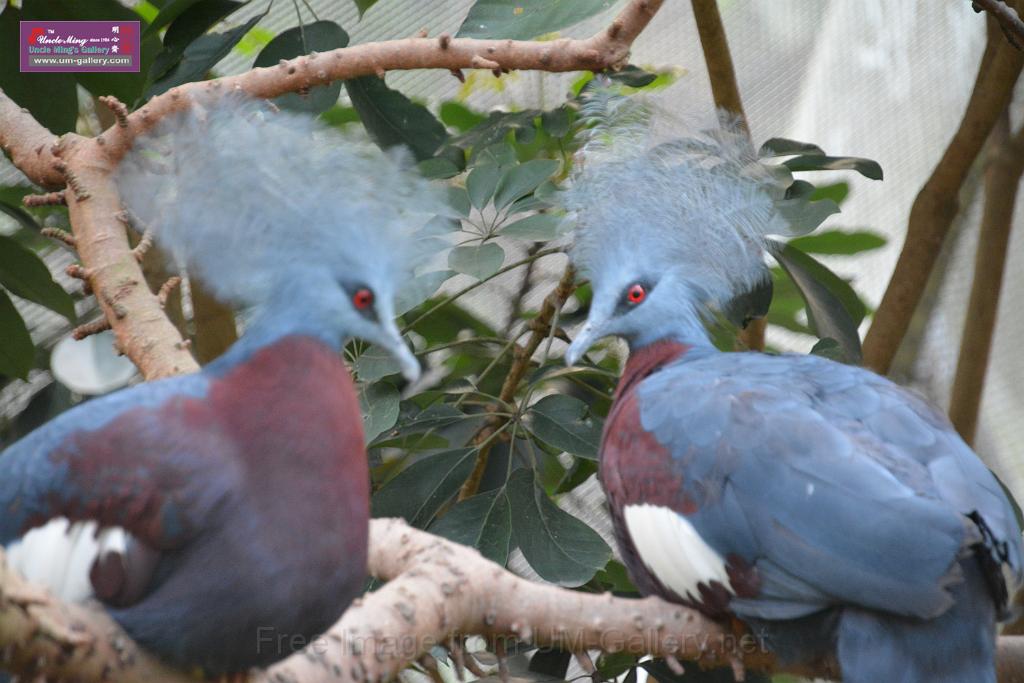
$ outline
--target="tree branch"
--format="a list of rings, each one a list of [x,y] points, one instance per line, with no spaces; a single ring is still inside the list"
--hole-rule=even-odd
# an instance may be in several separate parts
[[[431,647],[458,635],[477,634],[496,640],[517,641],[573,651],[595,649],[699,660],[706,666],[727,666],[734,657],[742,657],[752,666],[763,669],[773,661],[752,636],[745,640],[696,612],[655,598],[631,599],[572,591],[523,579],[485,559],[474,550],[412,528],[399,519],[371,521],[371,548],[389,548],[392,552],[374,553],[370,561],[370,573],[390,582],[352,607],[320,643],[327,661],[341,662],[341,676],[358,671],[357,680],[389,680]],[[287,680],[325,680],[323,664],[309,657],[294,657],[267,671],[265,681],[275,681],[280,674]]]
[[[1007,40],[1018,50],[1024,49],[1024,23],[1014,8],[1001,0],[972,0],[972,4],[976,11],[986,11],[997,20]]]
[[[735,117],[739,125],[749,138],[749,126],[743,106],[733,63],[724,27],[716,0],[692,0],[692,7],[700,39],[715,104],[718,109],[728,112]],[[764,350],[767,321],[763,318],[756,318],[736,334],[742,348],[753,350]]]
[[[194,327],[193,350],[198,361],[204,365],[222,355],[238,338],[236,321],[232,309],[214,298],[198,278],[190,276],[190,298],[192,306]]]
[[[939,163],[917,196],[911,210],[905,242],[892,277],[864,341],[864,364],[882,374],[887,373],[906,332],[950,227],[959,209],[958,193],[994,124],[1009,102],[1024,61],[1024,54],[1007,44],[992,27],[990,22],[987,44],[974,88],[960,125]]]
[[[336,81],[369,75],[383,76],[388,70],[439,69],[451,70],[481,68],[505,70],[539,70],[549,72],[614,69],[624,65],[632,44],[665,0],[631,0],[608,27],[587,39],[561,39],[553,41],[529,41],[452,38],[446,33],[436,38],[422,37],[367,43],[282,61],[275,67],[256,68],[239,75],[182,85],[150,100],[145,105],[105,132],[107,154],[116,159],[129,149],[133,140],[167,115],[189,106],[192,98],[202,93],[213,94],[241,91],[258,98],[272,98]]]
[[[7,566],[0,548],[0,669],[15,672],[30,681],[42,676],[49,680],[102,681],[133,683],[156,681],[187,683],[193,680],[187,675],[168,668],[138,648],[105,611],[97,607],[62,604],[46,590],[31,585]]]
[[[574,591],[522,579],[480,556],[477,551],[412,528],[399,519],[371,520],[369,573],[389,583],[354,603],[327,634],[308,643],[271,631],[258,634],[254,647],[276,647],[294,655],[252,678],[253,683],[278,683],[282,681],[366,683],[389,680],[436,645],[442,645],[462,635],[479,634],[502,644],[518,642],[579,652],[594,649],[697,661],[703,667],[722,667],[736,663],[757,671],[774,671],[776,662],[753,633],[738,636],[727,626],[710,620],[697,612],[653,597],[634,599]],[[140,683],[144,681],[193,681],[185,674],[168,669],[137,648],[99,607],[63,606],[7,569],[0,551],[0,662],[22,675],[72,679],[86,683]],[[999,639],[999,682],[1012,683],[1024,670],[1024,637],[1008,636]],[[830,659],[788,671],[799,675],[838,679],[837,667]]]
[[[65,179],[55,166],[56,159],[51,151],[56,137],[36,121],[26,109],[20,107],[0,90],[0,147],[10,156],[12,163],[33,182],[48,189],[58,189],[64,187]]]
[[[74,168],[79,184],[89,192],[83,199],[72,192],[66,193],[70,220],[80,258],[90,276],[89,281],[104,314],[111,323],[119,350],[133,361],[148,380],[194,371],[198,368],[178,330],[166,316],[157,297],[147,286],[144,275],[129,243],[126,226],[118,217],[123,215],[117,189],[112,177],[113,165],[101,155],[96,153],[89,140],[77,138],[58,152],[69,168]]]
[[[950,418],[965,441],[973,443],[976,432],[980,404],[995,326],[1018,188],[1024,168],[1024,125],[1011,139],[1008,113],[1004,112],[1003,120],[996,125],[991,136],[992,157],[985,174],[984,207],[975,262],[974,277],[966,314],[956,373],[951,395]]]
[[[716,107],[735,116],[743,130],[749,135],[749,128],[738,87],[735,71],[724,27],[716,0],[692,0],[692,6]]]
[[[499,399],[502,404],[509,404],[514,400],[519,384],[529,368],[532,357],[542,342],[550,336],[555,317],[575,289],[575,269],[569,264],[555,288],[546,297],[538,314],[530,323],[531,336],[525,345],[516,345],[512,364],[499,393]],[[508,422],[510,418],[491,416],[470,441],[475,445],[480,446],[473,470],[461,488],[458,497],[460,501],[475,495],[482,479],[494,441],[491,437]]]

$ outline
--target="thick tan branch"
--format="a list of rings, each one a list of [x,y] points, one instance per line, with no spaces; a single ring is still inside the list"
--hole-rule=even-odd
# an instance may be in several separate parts
[[[499,70],[535,70],[553,72],[614,69],[625,64],[631,44],[662,5],[663,0],[632,0],[607,28],[586,39],[560,39],[552,41],[529,41],[452,38],[446,34],[436,38],[420,37],[362,44],[282,61],[277,66],[254,69],[240,75],[180,86],[150,100],[145,106],[105,132],[107,153],[118,159],[129,147],[132,140],[169,113],[188,106],[192,96],[202,93],[215,94],[240,91],[259,98],[271,98],[335,81],[370,75],[381,75],[390,70],[435,69],[454,70],[480,68]]]
[[[447,644],[454,636],[480,634],[496,642],[520,642],[579,651],[627,652],[699,661],[701,666],[727,666],[737,661],[754,670],[773,670],[774,660],[754,635],[741,636],[689,609],[654,598],[630,599],[563,589],[522,579],[482,557],[474,550],[411,528],[402,520],[380,519],[371,521],[369,570],[388,584],[356,601],[328,633],[310,643],[268,630],[258,635],[254,647],[277,648],[289,658],[252,678],[255,683],[276,683],[280,681],[368,683],[389,680],[435,645]],[[169,670],[137,648],[99,607],[64,606],[7,570],[0,555],[0,661],[21,673],[73,678],[80,682],[133,683],[144,681],[190,681],[189,676]],[[1024,637],[1000,637],[998,661],[1000,683],[1019,681],[1024,667]],[[822,661],[791,671],[808,677],[838,678],[833,661]]]
[[[37,122],[27,110],[20,107],[0,89],[0,146],[10,157],[15,166],[33,182],[49,189],[58,189],[64,186],[66,180],[53,164],[56,160],[52,153],[52,147],[58,137]]]
[[[100,305],[115,334],[118,348],[136,364],[147,380],[195,371],[198,367],[188,350],[178,330],[167,318],[156,295],[149,288],[139,262],[132,251],[122,213],[120,199],[112,176],[113,166],[90,139],[76,138],[65,141],[58,151],[61,160],[70,168],[75,168],[78,182],[87,192],[87,198],[81,200],[71,191],[66,196],[71,224],[80,258],[90,274],[89,281]]]
[[[173,671],[139,649],[100,608],[62,604],[48,592],[29,583],[7,567],[0,548],[0,670],[15,671],[29,681],[43,675],[47,680],[106,681],[113,683],[142,683],[153,681],[188,683],[193,680],[184,674]]]
[[[905,242],[889,285],[877,310],[864,342],[864,364],[880,373],[886,373],[903,339],[951,225],[959,209],[958,193],[994,124],[1008,104],[1024,62],[1024,55],[1006,42],[990,24],[987,46],[972,94],[959,127],[934,171],[919,193],[911,209]]]
[[[588,649],[674,656],[684,659],[700,659],[707,665],[725,665],[733,654],[744,654],[748,662],[763,667],[772,661],[753,637],[739,639],[695,611],[652,598],[636,600],[573,591],[521,579],[470,549],[412,528],[401,520],[372,520],[369,571],[388,584],[356,601],[328,633],[310,643],[270,630],[260,633],[253,647],[276,648],[290,657],[254,679],[258,681],[352,681],[357,683],[388,680],[435,645],[446,643],[454,635],[476,634],[574,650]],[[100,608],[64,605],[7,569],[0,554],[0,664],[22,674],[68,677],[84,682],[135,683],[141,681],[188,681],[189,677],[168,669],[136,647]]]
[[[412,528],[400,520],[372,520],[370,573],[391,582],[350,608],[328,635],[310,647],[319,651],[316,657],[294,657],[270,669],[261,681],[289,680],[330,681],[334,663],[339,665],[341,680],[388,680],[434,645],[446,643],[451,636],[475,634],[579,651],[585,649],[674,655],[682,659],[702,659],[708,665],[727,664],[729,655],[747,650],[747,661],[764,668],[771,656],[759,651],[756,639],[740,640],[696,612],[653,598],[638,600],[568,590],[522,579],[480,556],[476,551]]]
[[[1011,139],[1007,115],[992,132],[991,145],[993,155],[985,174],[984,189],[984,207],[974,268],[974,278],[968,304],[949,412],[951,420],[967,443],[974,442],[980,404],[996,321],[1017,193],[1024,167],[1024,126]]]

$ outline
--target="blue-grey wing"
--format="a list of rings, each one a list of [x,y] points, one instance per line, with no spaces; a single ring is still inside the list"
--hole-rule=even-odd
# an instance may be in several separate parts
[[[185,531],[196,526],[215,495],[214,486],[229,487],[214,476],[192,476],[217,470],[213,454],[229,459],[224,444],[219,434],[188,422],[190,401],[202,400],[208,389],[208,380],[198,373],[139,385],[79,405],[44,425],[0,453],[0,545],[13,542],[30,529],[58,516],[76,520],[94,520],[108,525],[121,526],[155,547],[173,546]],[[220,466],[221,480],[232,473],[230,468]]]
[[[684,359],[645,380],[638,388],[642,423],[669,451],[698,510],[687,518],[705,540],[723,556],[735,554],[756,566],[761,584],[756,598],[735,598],[730,606],[739,615],[777,619],[801,616],[834,604],[850,603],[900,614],[928,617],[943,613],[952,603],[946,587],[959,579],[956,560],[984,538],[967,515],[977,511],[1000,541],[1008,545],[1007,565],[1020,576],[1020,531],[1000,485],[941,416],[912,394],[869,372],[811,356],[774,357],[758,354],[706,354]]]

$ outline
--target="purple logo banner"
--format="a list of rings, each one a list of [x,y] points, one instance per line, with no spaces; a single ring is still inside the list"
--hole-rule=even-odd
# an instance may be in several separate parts
[[[140,21],[20,21],[20,72],[140,72]]]

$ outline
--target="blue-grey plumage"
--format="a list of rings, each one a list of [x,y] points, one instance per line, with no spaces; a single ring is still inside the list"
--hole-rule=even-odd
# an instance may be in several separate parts
[[[104,428],[129,410],[137,409],[143,411],[157,408],[175,397],[201,399],[206,395],[210,383],[205,375],[186,375],[143,384],[95,399],[60,415],[45,426],[32,432],[0,453],[0,465],[4,474],[0,479],[0,502],[7,505],[0,517],[0,547],[17,539],[30,527],[52,515],[51,497],[59,493],[68,505],[78,505],[72,498],[105,497],[112,495],[110,491],[90,491],[67,489],[68,462],[55,457],[56,453],[72,441],[77,434],[96,432]],[[166,434],[157,434],[156,439],[166,439]],[[146,464],[141,456],[138,464]]]
[[[578,223],[573,259],[590,280],[594,291],[588,318],[565,355],[572,364],[598,339],[615,334],[630,343],[630,357],[605,427],[599,468],[623,556],[640,590],[690,604],[715,616],[737,616],[768,641],[783,661],[809,662],[835,653],[845,680],[856,683],[949,681],[994,682],[994,626],[1023,577],[1021,530],[1003,488],[942,415],[920,397],[869,371],[813,356],[718,352],[711,343],[703,320],[765,277],[764,235],[782,232],[777,181],[743,138],[726,131],[668,143],[656,140],[643,105],[602,95],[583,109],[596,123],[565,201]]]
[[[193,102],[138,140],[119,168],[118,186],[131,213],[154,232],[156,240],[224,301],[254,309],[242,338],[223,355],[196,374],[139,385],[73,408],[0,453],[0,543],[6,544],[56,516],[120,528],[132,535],[123,553],[97,557],[90,570],[90,587],[134,640],[172,665],[213,674],[236,673],[275,662],[326,630],[364,586],[369,512],[369,473],[357,393],[340,351],[353,336],[377,344],[394,356],[408,380],[418,377],[419,365],[394,323],[394,298],[421,256],[419,227],[443,204],[435,189],[400,158],[338,134],[309,117],[282,112],[239,96]]]
[[[935,617],[951,607],[949,585],[960,580],[957,557],[985,539],[967,514],[977,511],[997,537],[1008,541],[1006,559],[1019,582],[1021,575],[1020,533],[1012,510],[994,476],[979,461],[940,414],[914,396],[876,374],[815,356],[771,356],[759,354],[688,354],[637,384],[640,425],[671,453],[674,466],[685,469],[684,484],[699,510],[688,517],[704,539],[724,557],[733,553],[758,564],[763,589],[756,598],[731,600],[731,610],[742,616],[780,619],[801,616],[841,601],[910,616]],[[735,507],[715,504],[720,499],[735,500]]]

